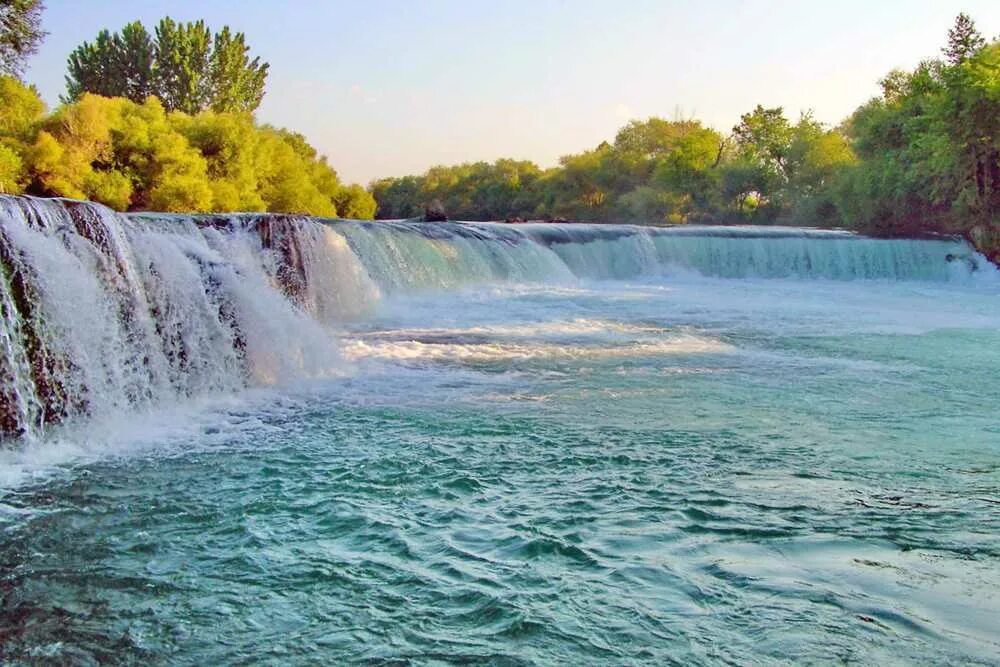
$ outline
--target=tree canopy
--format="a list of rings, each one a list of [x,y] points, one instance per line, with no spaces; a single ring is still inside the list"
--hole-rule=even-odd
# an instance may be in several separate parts
[[[47,115],[35,91],[11,77],[0,77],[0,192],[90,199],[120,210],[153,210],[190,212],[264,211],[372,218],[376,206],[373,197],[360,186],[345,186],[323,157],[299,134],[257,123],[248,113],[205,111],[195,114],[167,110],[156,96],[139,103],[123,97],[108,98],[87,93]]]
[[[830,183],[840,167],[854,161],[845,137],[835,130],[827,130],[806,114],[796,125],[789,122],[781,109],[758,109],[748,114],[728,138],[694,120],[668,120],[659,118],[631,121],[618,132],[613,143],[604,142],[592,150],[562,157],[559,167],[543,170],[531,162],[513,160],[435,167],[422,176],[382,179],[373,183],[370,188],[378,204],[378,218],[416,217],[430,201],[440,201],[451,216],[459,219],[562,218],[595,221],[681,222],[742,219],[766,222],[815,197]]]
[[[84,42],[71,53],[68,60],[67,101],[73,101],[88,93],[109,97],[123,97],[140,104],[149,96],[157,96],[167,111],[181,111],[192,114],[207,110],[219,112],[253,112],[263,98],[268,66],[257,57],[251,58],[243,33],[233,33],[227,25],[214,35],[203,21],[179,23],[167,17],[160,21],[151,35],[139,21],[127,24],[118,32],[101,31],[93,42]]]
[[[44,9],[44,5],[41,0],[0,0],[0,75],[21,76],[25,60],[36,52],[46,33],[41,28],[41,14]]]

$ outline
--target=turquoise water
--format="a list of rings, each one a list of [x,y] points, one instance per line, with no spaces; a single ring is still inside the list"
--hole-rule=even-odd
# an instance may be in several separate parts
[[[723,278],[678,273],[618,280],[517,281],[387,292],[369,312],[337,328],[341,370],[332,376],[200,399],[82,426],[6,455],[0,512],[0,658],[8,663],[270,664],[715,664],[848,663],[997,664],[1000,659],[1000,293],[995,282]]]

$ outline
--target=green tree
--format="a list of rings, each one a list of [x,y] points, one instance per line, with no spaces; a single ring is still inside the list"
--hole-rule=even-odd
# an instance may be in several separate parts
[[[207,111],[194,115],[167,111],[157,97],[147,97],[141,104],[122,97],[108,98],[86,93],[46,118],[35,92],[9,77],[0,77],[0,181],[4,190],[18,192],[25,188],[32,194],[90,199],[120,210],[153,210],[187,212],[266,211],[335,216],[341,208],[349,217],[372,218],[376,205],[370,194],[358,186],[344,186],[327,162],[300,134],[256,124],[249,113]]]
[[[213,194],[212,211],[252,211],[265,210],[267,206],[259,191],[261,140],[260,134],[249,114],[204,112],[196,115],[174,114],[171,118],[174,126],[206,160],[209,186]]]
[[[756,162],[762,166],[772,178],[780,182],[787,178],[786,168],[788,151],[792,138],[793,130],[781,107],[768,108],[758,105],[753,111],[742,115],[740,123],[733,128],[733,134],[738,152],[745,159]]]
[[[25,60],[36,52],[42,40],[47,33],[41,29],[41,15],[45,7],[41,0],[1,0],[0,5],[0,75],[21,76]]]
[[[28,87],[12,76],[0,75],[0,192],[17,194],[23,190],[27,183],[26,154],[29,146],[32,142],[45,109],[44,105],[34,88]]]
[[[953,207],[954,214],[976,223],[1000,225],[1000,42],[994,42],[963,59],[959,64],[944,73],[945,93],[936,111],[935,128],[939,133],[943,127],[947,137],[949,163],[955,165],[954,186],[956,192]]]
[[[227,26],[214,35],[203,21],[179,23],[167,17],[159,21],[152,36],[140,22],[129,23],[118,33],[101,31],[93,43],[85,42],[72,52],[68,60],[67,101],[77,100],[86,92],[109,97],[125,97],[140,104],[150,95],[158,97],[168,111],[181,111],[192,114],[208,109],[220,112],[253,112],[262,101],[268,66],[257,58],[251,59],[244,35],[231,32]]]
[[[210,109],[219,112],[226,111],[253,112],[262,101],[268,66],[257,57],[250,59],[249,50],[242,33],[232,33],[227,25],[214,36],[208,77],[210,102]]]
[[[372,219],[375,214],[377,205],[374,197],[360,185],[354,184],[347,186],[341,187],[334,196],[334,202],[337,213],[341,218],[360,219]]]
[[[371,183],[369,190],[376,202],[377,206],[375,216],[379,219],[413,218],[421,215],[422,197],[421,193],[423,178],[419,176],[405,176],[397,178],[385,178],[377,180]]]
[[[210,101],[209,67],[212,41],[211,32],[203,21],[178,23],[168,17],[161,20],[155,30],[155,64],[154,71],[157,95],[169,110],[176,110],[191,114],[208,108]]]
[[[950,64],[957,65],[963,62],[984,47],[986,42],[976,29],[973,20],[963,12],[957,16],[953,26],[948,33],[948,43],[942,50]]]
[[[968,233],[977,228],[988,236],[1000,227],[1000,43],[983,45],[968,17],[960,16],[949,33],[948,62],[927,61],[910,72],[894,71],[883,80],[883,95],[860,107],[845,125],[860,162],[846,173],[835,189],[844,222],[874,234],[897,235],[929,230]]]
[[[722,198],[734,211],[739,216],[748,216],[758,208],[762,192],[768,190],[772,178],[761,163],[743,158],[724,163],[720,171],[720,193]]]
[[[124,26],[121,32],[113,35],[107,30],[100,31],[94,43],[85,42],[71,53],[68,59],[67,99],[76,100],[86,92],[107,97],[125,97],[136,102],[143,102],[147,96],[155,94],[156,90],[153,73],[154,49],[152,38],[141,23],[133,22]]]

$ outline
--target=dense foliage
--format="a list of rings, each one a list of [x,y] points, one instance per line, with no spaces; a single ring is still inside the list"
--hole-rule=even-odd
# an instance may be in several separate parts
[[[119,210],[206,211],[264,211],[306,213],[315,215],[372,218],[375,208],[373,197],[360,186],[343,186],[334,170],[299,134],[255,123],[250,114],[206,111],[196,114],[168,112],[155,96],[138,103],[122,97],[108,98],[86,93],[48,116],[35,91],[11,77],[0,77],[0,188],[2,192],[87,198]]]
[[[962,231],[985,226],[996,228],[1000,223],[1000,42],[985,44],[966,17],[960,15],[945,51],[947,61],[924,61],[912,72],[894,71],[882,80],[883,95],[858,109],[845,125],[860,162],[839,184],[838,201],[843,219],[865,229],[890,235],[918,231]]]
[[[563,157],[559,166],[545,171],[530,162],[509,160],[433,168],[423,175],[379,180],[371,185],[380,218],[416,216],[429,201],[439,200],[453,218],[482,219],[565,217],[578,220],[666,222],[705,221],[842,225],[885,236],[937,230],[995,236],[1000,248],[1000,42],[986,43],[967,16],[960,14],[948,36],[944,59],[923,62],[912,72],[893,71],[882,82],[883,94],[862,106],[838,129],[825,128],[807,113],[792,123],[780,108],[757,107],[743,116],[727,137],[693,120],[650,119],[628,123],[612,141],[580,154]]]
[[[41,28],[41,16],[44,6],[41,0],[0,0],[0,75],[20,76],[26,58],[35,53],[45,33]]]
[[[269,64],[251,58],[243,33],[232,33],[228,26],[213,35],[203,21],[179,23],[169,18],[161,19],[152,36],[139,21],[124,26],[120,32],[113,34],[106,30],[100,32],[93,43],[85,42],[71,53],[68,63],[67,98],[75,101],[87,92],[107,97],[123,97],[142,104],[150,95],[158,97],[166,110],[193,113],[208,110],[219,112],[242,112],[256,110],[262,99]]]
[[[613,143],[602,143],[596,149],[562,158],[559,167],[544,171],[531,162],[510,160],[433,168],[423,175],[375,180],[370,188],[379,204],[379,218],[418,216],[426,203],[439,200],[453,218],[485,219],[557,217],[599,221],[686,221],[733,219],[768,221],[801,208],[829,216],[829,205],[822,193],[834,176],[854,159],[844,135],[824,128],[807,114],[796,123],[789,122],[780,108],[758,108],[744,116],[729,138],[693,120],[670,121],[657,118],[631,122],[620,130]]]

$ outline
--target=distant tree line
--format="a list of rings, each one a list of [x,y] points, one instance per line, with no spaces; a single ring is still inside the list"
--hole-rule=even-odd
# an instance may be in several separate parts
[[[826,128],[807,113],[792,122],[781,109],[759,106],[744,115],[727,136],[690,119],[632,121],[620,130],[613,142],[561,159],[559,167],[543,170],[532,162],[511,160],[435,167],[422,175],[377,180],[371,184],[379,219],[418,216],[427,203],[438,200],[455,219],[562,218],[588,221],[793,223],[846,226],[885,236],[926,231],[966,232],[976,227],[1000,234],[1000,42],[984,40],[968,17],[960,14],[950,32],[943,60],[924,61],[913,72],[893,71],[882,80],[883,94],[865,104],[838,128]]]
[[[0,59],[4,74],[0,75],[0,192],[91,199],[119,210],[206,211],[270,211],[371,219],[375,212],[374,198],[362,186],[342,184],[336,172],[300,134],[256,123],[252,113],[263,97],[268,64],[251,57],[243,35],[224,28],[213,35],[203,22],[179,23],[163,18],[151,36],[139,22],[126,25],[119,33],[101,32],[93,43],[83,43],[69,57],[66,94],[60,107],[50,114],[34,89],[15,77],[43,35],[38,22],[42,4],[28,0],[4,0],[0,7]]]
[[[808,213],[830,217],[825,187],[840,170],[855,161],[845,135],[826,129],[808,115],[791,124],[780,109],[757,108],[744,116],[729,138],[695,120],[667,120],[655,118],[627,123],[611,143],[601,143],[596,149],[561,158],[559,167],[544,171],[532,162],[510,160],[433,168],[423,175],[373,181],[370,188],[378,203],[379,218],[417,216],[427,202],[439,200],[451,216],[458,219],[555,218],[594,221],[694,222],[724,219],[770,221],[787,209],[808,209]]]

